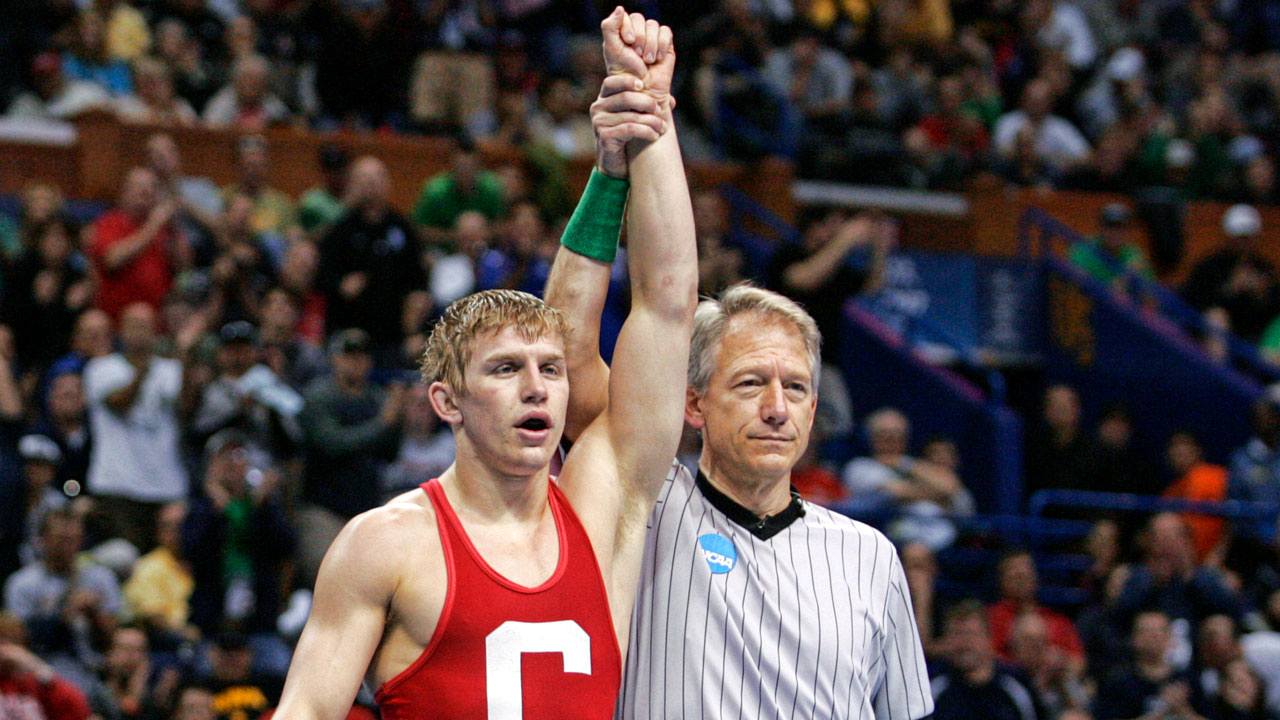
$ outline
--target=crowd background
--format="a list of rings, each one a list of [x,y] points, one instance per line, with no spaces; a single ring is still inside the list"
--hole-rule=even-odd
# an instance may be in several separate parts
[[[541,291],[572,202],[565,162],[594,153],[588,109],[602,75],[596,30],[606,6],[569,0],[14,0],[0,29],[0,111],[7,123],[40,125],[100,110],[149,128],[144,164],[125,172],[110,208],[32,181],[0,223],[0,717],[255,719],[275,705],[323,550],[347,519],[440,473],[453,459],[452,437],[433,415],[413,363],[437,314],[454,299],[486,287]],[[775,0],[681,3],[656,1],[635,8],[676,28],[682,142],[688,157],[746,162],[782,157],[804,177],[927,189],[1006,185],[1229,201],[1221,250],[1193,267],[1182,294],[1219,329],[1229,329],[1280,360],[1280,277],[1258,249],[1271,233],[1254,207],[1277,204],[1274,163],[1280,125],[1280,4],[1272,0]],[[943,718],[1008,717],[1052,720],[1280,718],[1280,547],[1273,518],[1244,523],[1192,515],[1098,517],[1077,547],[1088,568],[1054,581],[1081,590],[1084,602],[1041,605],[1037,553],[962,532],[977,503],[958,475],[964,461],[950,437],[912,437],[910,417],[889,407],[855,418],[839,372],[825,372],[816,441],[794,475],[806,497],[876,519],[900,546]],[[1223,466],[1207,463],[1194,433],[1174,433],[1159,464],[1132,448],[1133,417],[1119,404],[1087,423],[1074,388],[1054,384],[1025,412],[1027,487],[1116,490],[1201,500],[1280,501],[1280,404],[1267,397],[1248,409],[1255,435]],[[839,367],[840,297],[881,289],[899,230],[886,215],[812,207],[801,215],[799,242],[781,245],[734,230],[724,198],[703,188],[694,193],[703,293],[749,279],[802,301],[825,332],[824,362]],[[297,198],[272,187],[268,128],[284,125],[320,130],[449,136],[454,148],[447,170],[425,178],[413,208],[396,209],[387,167],[338,143],[320,149],[314,187]],[[1105,207],[1094,236],[1071,253],[1077,268],[1125,293],[1119,269],[1150,276],[1130,204]],[[221,187],[185,161],[169,130],[197,126],[237,130],[237,179]],[[975,542],[1001,553],[996,573],[957,592],[938,558]],[[619,326],[627,306],[625,252],[615,271],[604,335]],[[487,168],[485,149],[519,147],[519,160]],[[697,458],[696,437],[687,437],[680,458]],[[367,694],[352,715],[370,716]]]

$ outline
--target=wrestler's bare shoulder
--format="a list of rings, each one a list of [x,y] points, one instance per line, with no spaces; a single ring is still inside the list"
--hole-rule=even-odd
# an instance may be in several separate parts
[[[439,555],[440,543],[435,510],[423,490],[417,489],[393,498],[385,504],[360,514],[348,522],[336,540],[331,551],[338,550],[351,561],[360,566],[368,564],[392,571],[399,575],[412,570],[415,574],[422,570],[423,561]]]

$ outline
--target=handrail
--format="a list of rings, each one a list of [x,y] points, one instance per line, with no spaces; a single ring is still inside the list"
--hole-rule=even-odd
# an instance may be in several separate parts
[[[1231,356],[1241,361],[1252,371],[1272,381],[1280,380],[1280,369],[1263,359],[1257,348],[1233,333],[1220,331],[1209,326],[1202,313],[1196,310],[1177,294],[1158,281],[1144,277],[1123,266],[1113,258],[1104,255],[1100,258],[1112,270],[1125,279],[1126,283],[1158,301],[1162,310],[1172,316],[1173,320],[1207,335],[1220,334],[1226,341]],[[1054,238],[1061,238],[1071,247],[1085,241],[1080,233],[1038,208],[1027,208],[1018,221],[1019,252],[1024,256],[1031,254],[1041,258],[1051,249]],[[1032,235],[1029,231],[1034,226],[1041,231],[1035,238],[1034,250],[1030,247]]]
[[[787,243],[798,241],[800,235],[799,231],[784,219],[736,187],[727,183],[719,185],[719,192],[735,212],[731,214],[731,221],[736,225],[742,224],[738,213],[745,213],[780,236],[782,242]]]
[[[1274,519],[1280,511],[1280,504],[1229,500],[1221,501],[1192,500],[1126,493],[1055,489],[1044,489],[1033,494],[1028,504],[1028,515],[1040,518],[1048,507],[1055,506],[1118,510],[1132,512],[1186,512],[1230,518],[1258,519]]]
[[[1093,526],[1089,521],[1013,514],[976,514],[964,515],[943,513],[929,518],[947,520],[956,524],[961,531],[991,533],[1024,538],[1076,538],[1085,536]],[[861,507],[850,501],[840,501],[827,506],[832,511],[871,524],[885,524],[908,514],[896,507],[885,507],[870,509]]]

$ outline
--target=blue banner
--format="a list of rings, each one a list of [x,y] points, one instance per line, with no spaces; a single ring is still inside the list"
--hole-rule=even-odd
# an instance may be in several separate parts
[[[1038,279],[1032,264],[1024,261],[917,251],[899,251],[887,259],[885,285],[879,293],[861,302],[879,320],[895,332],[909,338],[913,344],[931,348],[944,358],[949,353],[980,354],[997,362],[1019,362],[1040,356],[1041,346]]]

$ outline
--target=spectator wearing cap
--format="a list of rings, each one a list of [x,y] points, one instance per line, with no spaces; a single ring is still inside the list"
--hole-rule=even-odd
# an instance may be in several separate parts
[[[301,416],[306,452],[306,468],[303,489],[303,504],[298,513],[300,571],[305,585],[313,582],[321,560],[330,543],[349,519],[380,503],[379,475],[382,465],[393,458],[400,445],[406,393],[404,384],[392,384],[387,390],[373,385],[369,379],[373,364],[369,334],[356,328],[336,332],[330,346],[331,376],[315,383],[305,396],[305,405]]]
[[[415,224],[442,234],[453,227],[459,215],[472,210],[480,212],[491,221],[498,219],[505,213],[505,202],[502,183],[497,174],[482,167],[481,159],[471,143],[463,140],[451,156],[449,170],[432,177],[426,181],[413,208],[412,219]]]
[[[1181,293],[1191,305],[1206,313],[1216,309],[1224,311],[1230,322],[1229,330],[1249,341],[1256,343],[1280,312],[1280,279],[1272,262],[1259,253],[1257,247],[1262,231],[1262,218],[1256,208],[1246,205],[1233,205],[1223,214],[1222,229],[1228,240],[1223,248],[1196,263]]]
[[[1146,59],[1141,49],[1127,45],[1116,50],[1100,69],[1091,85],[1081,93],[1075,105],[1078,116],[1083,119],[1083,127],[1091,138],[1098,141],[1120,120],[1129,108],[1144,102],[1151,102],[1146,90]]]
[[[301,397],[261,361],[257,332],[253,325],[245,321],[234,321],[223,326],[219,332],[220,346],[217,359],[219,375],[204,388],[192,421],[192,430],[202,442],[227,429],[235,429],[244,434],[248,452],[253,466],[263,469],[273,467],[294,455],[301,440],[301,429],[296,419],[304,404]]]
[[[216,93],[205,106],[202,118],[206,126],[217,129],[233,129],[245,132],[261,132],[269,127],[287,122],[290,117],[290,111],[283,101],[270,90],[270,62],[262,55],[251,55],[236,60],[231,69],[231,82]]]
[[[88,687],[89,671],[100,659],[106,640],[117,625],[122,605],[121,594],[115,574],[109,569],[80,556],[84,541],[84,530],[82,517],[68,508],[48,512],[39,528],[40,556],[9,577],[4,586],[4,609],[24,622],[30,634],[33,649],[71,680],[82,687]]]
[[[391,180],[385,164],[373,157],[366,156],[357,160],[351,169],[349,195],[350,211],[328,231],[320,244],[320,264],[317,284],[326,297],[327,319],[330,327],[364,329],[372,339],[378,364],[404,367],[401,345],[402,338],[417,329],[417,323],[409,324],[407,309],[430,301],[422,258],[423,247],[415,229],[390,203]]]
[[[285,517],[279,484],[281,475],[272,468],[254,467],[245,435],[229,428],[211,437],[205,446],[205,470],[201,494],[191,502],[183,527],[181,556],[189,563],[194,581],[191,603],[191,622],[210,635],[231,623],[253,634],[271,633],[282,608],[282,573],[290,561],[295,545],[294,533]]]
[[[35,58],[31,68],[32,90],[19,95],[9,107],[7,115],[11,119],[34,121],[67,120],[89,110],[109,107],[111,102],[109,94],[102,88],[90,82],[69,78],[64,74],[60,58],[55,53],[43,53]]]
[[[47,386],[43,410],[32,432],[50,438],[59,449],[61,457],[58,467],[57,482],[60,486],[71,480],[83,485],[87,473],[91,443],[91,437],[88,425],[82,378],[78,373],[63,373],[52,377]]]
[[[154,535],[155,515],[161,504],[184,498],[188,490],[187,472],[180,456],[179,413],[191,409],[189,378],[181,360],[156,356],[156,312],[143,303],[134,303],[121,314],[121,351],[90,361],[85,370],[85,392],[88,396],[93,446],[86,486],[114,524],[114,531],[142,550],[147,550]],[[189,346],[178,349],[184,355]]]
[[[24,482],[24,501],[18,507],[25,519],[25,537],[19,548],[19,556],[24,565],[37,560],[38,551],[36,544],[39,529],[44,519],[51,511],[67,507],[69,498],[57,480],[57,470],[63,456],[56,443],[47,436],[32,434],[22,437],[18,444],[19,455],[22,459]]]
[[[90,259],[98,276],[97,304],[114,320],[118,320],[123,310],[132,303],[140,302],[158,310],[172,285],[174,276],[189,260],[189,252],[182,237],[176,231],[174,220],[177,204],[161,195],[158,179],[154,172],[144,167],[135,167],[126,174],[120,196],[119,206],[102,214],[92,226],[88,243]]]
[[[228,205],[236,195],[244,195],[253,201],[250,219],[250,228],[257,234],[273,233],[284,237],[296,221],[296,211],[290,196],[268,184],[271,169],[269,148],[266,138],[260,135],[250,135],[240,139],[237,144],[237,180],[222,189],[224,203]]]
[[[1070,261],[1095,281],[1121,293],[1129,291],[1129,279],[1134,276],[1152,280],[1153,275],[1144,251],[1133,239],[1133,218],[1128,206],[1122,203],[1112,203],[1105,206],[1100,213],[1097,233],[1083,241],[1072,246],[1069,255]]]
[[[348,172],[351,164],[348,152],[339,145],[325,145],[319,151],[318,162],[323,183],[307,191],[299,200],[298,213],[299,223],[312,239],[318,239],[341,218],[347,209]]]
[[[53,667],[27,648],[25,629],[22,622],[9,613],[0,612],[0,696],[6,708],[6,718],[10,708],[18,708],[29,714],[13,714],[14,718],[42,718],[46,720],[89,720],[92,710],[83,692],[55,671]]]

